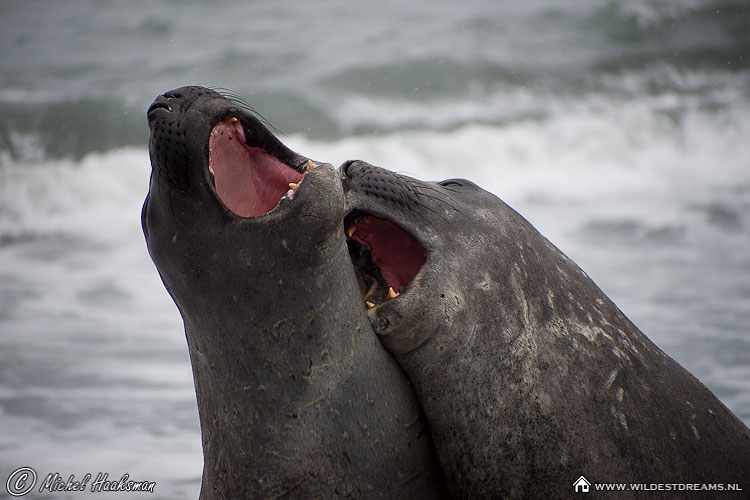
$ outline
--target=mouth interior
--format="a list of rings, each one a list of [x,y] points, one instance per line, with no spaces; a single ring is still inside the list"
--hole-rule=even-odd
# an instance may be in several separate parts
[[[349,215],[345,221],[348,239],[349,252],[360,279],[360,284],[365,301],[376,304],[389,298],[389,287],[398,294],[403,292],[419,271],[426,260],[426,253],[423,247],[403,229],[390,222],[371,215],[355,213]]]
[[[241,122],[234,117],[217,124],[212,130],[209,140],[209,172],[218,196],[229,210],[241,217],[254,217],[268,213],[275,208],[283,197],[288,194],[291,199],[295,191],[290,189],[290,183],[298,184],[304,175],[280,161],[260,147],[253,147],[246,144],[245,136]]]

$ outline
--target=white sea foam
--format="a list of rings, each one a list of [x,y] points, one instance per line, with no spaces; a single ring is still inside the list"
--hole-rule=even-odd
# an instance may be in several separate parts
[[[336,163],[349,159],[359,158],[384,167],[428,179],[463,176],[470,178],[519,208],[541,206],[545,203],[596,205],[598,213],[611,217],[607,210],[619,210],[655,225],[662,223],[659,218],[676,220],[688,200],[707,201],[719,191],[750,183],[750,146],[744,139],[750,132],[750,107],[738,98],[733,106],[745,107],[722,113],[707,112],[689,98],[674,94],[613,103],[603,96],[591,96],[582,101],[563,101],[547,107],[548,118],[521,120],[498,126],[467,125],[451,131],[406,131],[385,135],[354,137],[333,143],[318,143],[292,138],[294,147],[314,157]],[[655,203],[669,212],[655,211]]]
[[[125,474],[138,481],[157,481],[156,495],[128,495],[137,498],[196,498],[200,484],[202,455],[192,376],[179,314],[164,289],[149,258],[140,227],[140,206],[148,189],[149,162],[145,150],[124,150],[85,157],[81,162],[57,161],[5,166],[0,173],[0,293],[12,302],[0,306],[0,355],[3,373],[0,396],[4,403],[1,469],[7,473],[22,465],[32,465],[41,477],[58,471],[65,481],[71,473],[81,480],[86,473],[107,472],[113,481]],[[67,498],[80,498],[71,492]]]

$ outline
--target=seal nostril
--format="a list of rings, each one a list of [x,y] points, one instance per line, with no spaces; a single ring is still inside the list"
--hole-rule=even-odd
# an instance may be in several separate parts
[[[172,110],[171,106],[166,103],[162,101],[155,101],[155,102],[151,104],[147,111],[147,115],[149,115],[153,112],[159,109],[163,109],[169,112],[173,111]]]
[[[184,97],[184,96],[181,92],[175,91],[171,91],[164,93],[163,96],[168,99],[180,99]]]

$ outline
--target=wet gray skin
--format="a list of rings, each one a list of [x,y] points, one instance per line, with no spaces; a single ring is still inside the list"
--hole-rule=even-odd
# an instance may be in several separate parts
[[[443,481],[424,418],[409,382],[370,329],[359,295],[343,232],[343,193],[337,172],[329,165],[316,163],[287,149],[243,106],[203,87],[185,87],[160,95],[148,110],[152,172],[149,194],[143,208],[142,222],[149,252],[184,321],[194,377],[202,434],[204,466],[200,498],[440,498]],[[253,189],[263,206],[245,199]],[[287,181],[299,184],[296,194]]]
[[[359,271],[363,300],[368,300],[370,324],[412,380],[427,417],[449,488],[455,498],[566,498],[574,494],[573,483],[582,475],[592,483],[738,483],[743,493],[725,492],[726,498],[738,498],[750,491],[750,431],[708,389],[650,341],[576,265],[501,200],[465,179],[426,183],[360,162],[350,162],[341,167],[347,210],[346,225],[352,259]],[[660,498],[685,498],[685,491],[659,491]],[[651,494],[628,491],[618,493],[616,498],[637,498]],[[401,294],[389,299],[388,287]],[[717,497],[715,491],[694,497]]]

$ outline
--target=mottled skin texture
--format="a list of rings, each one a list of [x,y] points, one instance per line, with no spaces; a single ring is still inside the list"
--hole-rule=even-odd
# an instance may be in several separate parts
[[[150,191],[143,208],[143,225],[150,254],[183,317],[195,382],[205,456],[201,499],[300,498],[398,498],[439,497],[442,479],[424,418],[408,380],[372,332],[359,299],[354,271],[349,262],[342,226],[343,193],[338,175],[330,165],[320,165],[305,176],[293,201],[283,200],[271,213],[253,218],[239,218],[226,209],[211,187],[207,168],[209,132],[214,124],[230,116],[239,116],[247,135],[257,138],[291,165],[306,165],[307,159],[283,148],[253,116],[214,92],[198,87],[187,87],[159,96],[150,110],[152,173]]]
[[[411,379],[426,413],[449,488],[455,498],[568,498],[574,494],[573,482],[582,474],[593,483],[739,483],[744,492],[658,492],[658,498],[745,498],[750,490],[750,431],[705,386],[657,347],[633,325],[588,276],[517,213],[496,197],[464,179],[427,184],[357,161],[341,167],[348,211],[358,210],[392,221],[410,233],[426,249],[427,261],[404,293],[367,311],[374,329]],[[617,492],[616,498],[652,498],[654,493]]]

